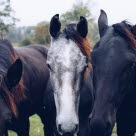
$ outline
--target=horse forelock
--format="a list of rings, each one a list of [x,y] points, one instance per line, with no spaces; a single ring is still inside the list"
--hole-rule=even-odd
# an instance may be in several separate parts
[[[76,44],[84,55],[89,59],[90,59],[91,46],[90,45],[87,38],[85,38],[81,37],[79,33],[75,30],[75,24],[71,24],[67,25],[65,29],[64,30],[64,31],[69,39],[70,39],[76,43]]]
[[[89,62],[90,58],[91,48],[90,43],[89,43],[87,38],[85,38],[81,37],[79,33],[75,30],[75,26],[77,25],[74,24],[70,24],[66,26],[65,31],[68,37],[69,38],[76,43],[76,44],[84,55],[87,57],[88,61],[87,64],[88,62],[88,67],[86,67],[84,74],[84,78],[86,79],[88,72],[89,74],[90,64]]]

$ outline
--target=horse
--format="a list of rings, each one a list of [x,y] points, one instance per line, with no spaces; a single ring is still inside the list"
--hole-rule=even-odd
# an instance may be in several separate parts
[[[70,136],[76,133],[80,136],[85,136],[83,135],[89,136],[88,119],[89,115],[91,112],[94,99],[94,91],[92,82],[92,69],[90,63],[90,46],[86,37],[88,32],[88,28],[87,21],[85,18],[81,16],[79,22],[76,24],[69,24],[65,26],[65,28],[61,30],[61,23],[59,19],[59,14],[55,14],[52,18],[50,22],[50,26],[49,30],[51,37],[51,46],[48,51],[47,58],[47,65],[49,69],[50,78],[49,78],[47,87],[48,87],[47,91],[44,96],[45,101],[44,104],[46,108],[45,110],[48,117],[46,123],[48,124],[52,124],[53,127],[49,128],[50,132],[54,131],[55,135],[68,135]]]
[[[8,40],[4,39],[0,39],[0,135],[3,136],[7,136],[8,134],[7,130],[11,130],[15,131],[18,135],[19,136],[29,136],[29,117],[34,114],[38,114],[42,120],[43,124],[45,124],[44,119],[44,109],[42,105],[43,101],[42,101],[48,78],[49,78],[48,69],[47,65],[42,62],[46,62],[47,54],[47,48],[43,46],[37,45],[30,46],[26,47],[21,47],[13,48],[13,47]]]
[[[128,23],[129,22],[123,21],[121,23],[113,24],[112,26],[108,26],[108,21],[107,14],[102,9],[98,21],[98,25],[99,29],[100,39],[93,49],[91,53],[91,61],[93,69],[93,83],[95,91],[95,99],[93,108],[92,112],[90,116],[90,121],[91,136],[110,136],[115,123],[117,120],[117,132],[118,136],[134,136],[136,129],[136,90],[136,38],[135,40],[136,32],[136,26],[133,26]]]

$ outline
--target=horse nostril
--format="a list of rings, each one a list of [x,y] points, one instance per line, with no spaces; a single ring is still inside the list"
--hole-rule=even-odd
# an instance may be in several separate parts
[[[77,123],[75,126],[75,132],[73,133],[77,133],[79,128],[79,125]]]
[[[88,125],[90,128],[91,126],[92,128],[91,123],[92,118],[90,116],[88,119]]]
[[[108,122],[106,124],[106,130],[109,130],[111,126],[111,124],[112,123]]]
[[[73,123],[73,129],[68,130],[67,128],[62,128],[62,124],[58,124],[58,131],[61,135],[64,134],[69,133],[73,134],[77,133],[79,129],[79,125],[77,124],[74,125]]]
[[[58,124],[58,130],[61,134],[62,132],[61,124]]]
[[[94,118],[96,119],[91,119],[90,124],[90,129],[91,135],[104,136],[105,136],[106,128],[106,124],[103,119],[99,118],[101,119],[97,118]]]

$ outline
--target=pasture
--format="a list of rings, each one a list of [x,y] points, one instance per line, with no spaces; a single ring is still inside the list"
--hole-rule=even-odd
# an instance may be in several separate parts
[[[33,115],[35,116],[30,117],[30,136],[43,136],[44,135],[43,132],[43,126],[41,122],[39,117],[37,115]],[[9,136],[17,136],[16,133],[15,133],[11,131],[9,131]],[[117,136],[116,133],[116,128],[114,128],[112,136]]]
[[[30,117],[30,136],[43,136],[44,135],[43,132],[43,126],[41,122],[39,117],[37,115],[33,115],[35,116]],[[11,131],[9,131],[9,136],[17,136],[17,134]]]

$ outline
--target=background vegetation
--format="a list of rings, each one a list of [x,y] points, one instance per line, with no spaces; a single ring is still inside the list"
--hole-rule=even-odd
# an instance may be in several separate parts
[[[0,37],[3,37],[4,33],[5,35],[7,31],[8,32],[10,26],[14,25],[17,20],[14,16],[14,13],[12,9],[11,8],[10,4],[10,0],[1,0],[0,3]]]
[[[3,0],[6,4],[3,3],[3,7],[6,7],[0,10],[0,17],[1,25],[0,23],[1,36],[5,36],[8,40],[14,44],[22,46],[26,46],[30,44],[36,43],[41,44],[45,44],[43,45],[49,46],[50,42],[50,36],[48,31],[49,27],[49,22],[45,20],[38,23],[37,26],[18,27],[17,28],[14,24],[17,19],[15,19],[12,15],[13,12],[10,6],[10,0]],[[74,4],[72,8],[61,15],[60,14],[60,19],[62,23],[62,28],[67,24],[73,22],[78,22],[81,15],[87,18],[89,27],[88,27],[89,29],[88,38],[91,44],[94,45],[98,40],[99,39],[98,32],[97,24],[95,22],[95,17],[94,19],[91,13],[91,9],[87,6],[90,4],[89,2],[85,3],[81,2],[83,1],[79,1],[75,4]],[[8,22],[8,24],[6,20],[9,18],[10,18],[11,22]]]

